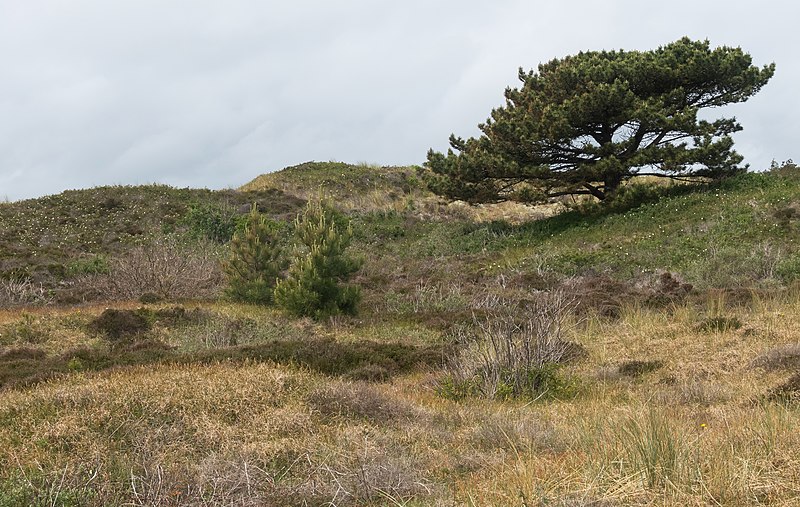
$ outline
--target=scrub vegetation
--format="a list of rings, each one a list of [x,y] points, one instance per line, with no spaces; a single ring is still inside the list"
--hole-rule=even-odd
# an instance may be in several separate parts
[[[0,293],[0,505],[479,505],[793,505],[800,488],[800,289],[800,170],[790,161],[767,170],[694,186],[651,181],[623,186],[614,202],[564,201],[554,207],[509,217],[510,208],[483,206],[479,211],[441,202],[419,186],[407,192],[402,185],[419,170],[310,163],[255,180],[286,182],[280,189],[214,192],[149,186],[101,188],[2,205]],[[309,318],[297,318],[266,297],[247,304],[223,267],[259,223],[291,261],[297,215],[320,195],[296,191],[319,183],[332,189],[356,189],[369,172],[385,194],[403,195],[403,206],[347,201],[324,219],[349,227],[350,282],[362,296],[351,310]]]

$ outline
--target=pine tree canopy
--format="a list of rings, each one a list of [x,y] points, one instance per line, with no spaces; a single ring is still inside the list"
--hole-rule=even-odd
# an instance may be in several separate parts
[[[486,122],[479,125],[482,136],[465,140],[451,135],[447,154],[429,150],[427,160],[427,182],[433,191],[448,198],[475,203],[514,201],[533,203],[564,195],[587,194],[602,200],[612,196],[624,180],[646,175],[678,179],[717,178],[747,169],[739,165],[743,158],[733,150],[732,134],[742,129],[733,117],[710,121],[698,118],[699,110],[745,101],[762,88],[774,74],[775,64],[758,68],[741,48],[722,47],[711,49],[708,41],[695,41],[684,38],[651,51],[590,51],[540,64],[537,72],[519,70],[520,88],[505,90],[505,105],[494,109]]]

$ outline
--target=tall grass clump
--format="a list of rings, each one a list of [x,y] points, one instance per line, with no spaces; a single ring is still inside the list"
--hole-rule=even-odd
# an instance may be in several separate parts
[[[357,286],[343,284],[360,268],[361,262],[349,256],[345,252],[352,238],[351,224],[343,225],[331,207],[318,200],[309,202],[304,212],[299,215],[295,222],[295,235],[297,240],[298,251],[288,270],[286,278],[278,282],[275,288],[275,302],[289,313],[296,316],[306,316],[318,319],[340,314],[354,314],[360,298],[360,291]]]
[[[537,399],[551,399],[571,397],[576,393],[577,381],[561,371],[561,364],[576,356],[580,346],[567,341],[564,336],[571,320],[571,309],[574,301],[562,293],[552,293],[535,300],[517,313],[527,316],[520,320],[512,313],[493,313],[484,320],[475,319],[476,334],[447,367],[447,372],[439,384],[439,391],[446,397],[458,399],[470,396],[476,396],[491,399],[524,398]]]
[[[661,488],[680,483],[693,468],[689,466],[691,461],[686,447],[685,436],[680,434],[665,415],[650,409],[645,415],[631,418],[618,428],[618,438],[622,446],[624,463],[632,474],[639,476],[649,488]]]
[[[288,264],[281,244],[282,236],[280,224],[271,221],[261,214],[254,204],[247,218],[243,230],[234,233],[230,246],[230,255],[223,267],[228,279],[227,294],[232,300],[258,304],[270,304],[273,300],[273,292],[277,281]]]

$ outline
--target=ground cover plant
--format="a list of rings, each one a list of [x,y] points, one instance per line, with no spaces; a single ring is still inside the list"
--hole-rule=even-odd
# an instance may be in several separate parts
[[[80,315],[57,309],[42,311],[27,319],[11,313],[3,316],[3,337],[11,327],[45,327],[50,338],[33,344],[23,332],[4,342],[0,362],[5,372],[24,361],[44,369],[52,358],[66,358],[67,347],[85,346],[86,355],[73,355],[66,368],[27,386],[4,386],[0,400],[0,486],[4,503],[82,505],[137,504],[325,504],[356,505],[473,503],[479,505],[594,503],[676,505],[718,503],[725,505],[791,505],[797,483],[798,409],[791,397],[792,364],[775,358],[790,356],[798,339],[798,297],[786,297],[730,309],[748,327],[697,333],[705,311],[690,302],[670,310],[626,307],[618,319],[594,317],[573,328],[568,337],[586,347],[586,357],[563,367],[566,374],[582,379],[576,394],[557,400],[463,398],[457,401],[440,395],[434,381],[443,351],[414,352],[413,340],[439,343],[438,334],[420,326],[337,326],[296,322],[257,307],[215,303],[181,311],[169,306],[130,309],[149,323],[137,339],[141,343],[162,342],[166,347],[109,351],[106,337],[91,325],[104,315],[101,307],[84,307]],[[283,357],[247,353],[280,341],[290,348],[298,341],[308,343],[308,363],[300,353]],[[204,342],[209,325],[227,326],[243,347]],[[636,361],[649,364],[658,359],[662,365],[636,377],[626,373]],[[361,356],[323,343],[352,344]],[[392,337],[406,342],[390,351]],[[106,366],[90,363],[108,357]]]

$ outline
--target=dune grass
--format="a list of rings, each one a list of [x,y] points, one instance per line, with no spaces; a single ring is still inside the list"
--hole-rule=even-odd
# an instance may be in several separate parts
[[[789,376],[792,365],[775,359],[800,341],[799,301],[789,296],[741,306],[712,309],[741,319],[742,328],[701,331],[699,326],[711,308],[686,304],[667,310],[627,307],[616,321],[598,317],[583,319],[569,337],[587,348],[588,358],[565,367],[582,381],[577,396],[557,401],[489,401],[470,397],[455,403],[437,394],[433,380],[439,373],[435,363],[397,372],[393,379],[357,380],[298,362],[284,363],[263,356],[235,360],[220,353],[213,361],[169,361],[98,371],[74,371],[28,388],[4,389],[0,404],[0,505],[30,504],[85,505],[180,505],[200,503],[250,505],[515,505],[708,505],[791,505],[800,484],[800,413],[796,404],[770,401],[766,395]],[[402,336],[403,331],[381,336],[380,326],[353,323],[336,327],[307,323],[294,330],[311,340],[325,338],[348,344]],[[249,319],[262,329],[297,326],[275,314],[248,307],[206,305],[202,311],[234,319]],[[72,341],[95,340],[82,330],[102,310],[97,307],[78,320],[57,312],[36,314],[55,336],[81,335]],[[175,344],[203,328],[200,324],[156,328],[164,342]],[[626,361],[662,360],[663,366],[634,377],[619,372]],[[340,361],[340,353],[317,346],[317,361]],[[420,328],[411,341],[437,340]],[[54,351],[58,344],[48,343],[28,347]],[[20,322],[6,315],[5,326]],[[765,368],[762,357],[773,358]]]

